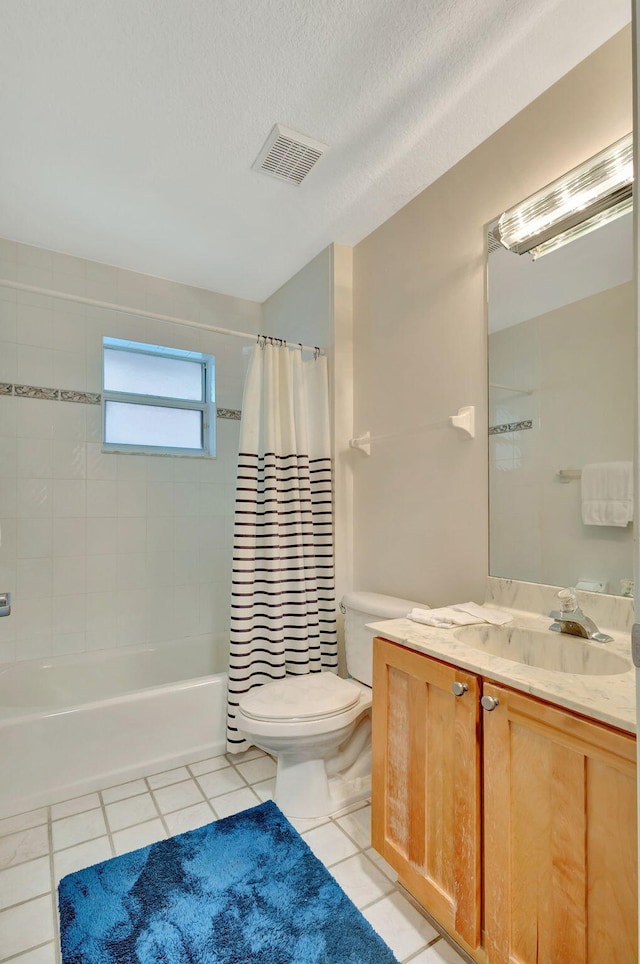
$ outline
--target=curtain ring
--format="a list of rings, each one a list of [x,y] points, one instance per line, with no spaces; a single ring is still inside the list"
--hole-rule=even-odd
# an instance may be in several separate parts
[[[298,346],[300,350],[302,356],[303,348],[303,347],[302,343],[298,343]]]
[[[320,348],[317,346],[315,346],[314,351],[314,360],[318,359],[320,355]]]

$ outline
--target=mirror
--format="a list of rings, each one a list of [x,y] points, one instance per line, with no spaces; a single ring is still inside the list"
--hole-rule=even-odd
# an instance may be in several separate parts
[[[581,470],[587,463],[632,462],[634,443],[635,370],[632,215],[628,214],[534,261],[527,255],[517,255],[500,247],[488,253],[490,574],[514,579],[626,595],[633,593],[632,523],[624,526],[583,524]]]

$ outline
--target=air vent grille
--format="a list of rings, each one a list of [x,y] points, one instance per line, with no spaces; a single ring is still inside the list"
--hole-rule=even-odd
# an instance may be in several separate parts
[[[291,183],[299,185],[329,147],[283,125],[275,124],[253,166],[254,169]]]

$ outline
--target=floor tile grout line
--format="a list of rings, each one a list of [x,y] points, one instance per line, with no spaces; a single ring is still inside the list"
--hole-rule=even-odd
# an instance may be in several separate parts
[[[49,855],[47,853],[43,853],[27,859],[16,863],[9,864],[4,867],[0,867],[0,875],[6,871],[15,868],[13,867],[23,866],[27,864],[32,863],[37,860],[40,860]],[[0,837],[0,842],[2,839]]]
[[[59,847],[54,850],[54,854],[63,853],[75,848],[102,838],[106,836],[110,836],[108,828],[102,833],[96,835],[63,847]]]
[[[251,789],[256,797],[258,796],[253,789],[252,785],[245,783],[243,786],[237,787],[231,790],[227,790],[210,797],[199,783],[199,778],[196,777],[195,780],[201,792],[208,801],[225,795],[247,789]],[[259,798],[258,798],[259,802],[263,802]]]
[[[386,898],[390,897],[392,892],[388,892],[390,893],[383,894],[377,897],[365,904],[358,908],[362,914],[365,910],[369,909],[379,903]],[[395,886],[393,892],[397,892]]]
[[[33,807],[29,810],[25,811],[19,811],[9,814],[4,817],[0,818],[0,823],[1,825],[4,821],[16,819],[18,817],[25,817],[42,810],[47,811],[50,804],[37,807]],[[42,825],[42,823],[46,823],[46,819],[41,823],[36,825]]]
[[[138,791],[128,796],[117,798],[119,799],[105,801],[105,806],[109,806],[113,804],[122,802],[125,800],[129,800],[142,795],[149,791],[145,788],[144,790]],[[98,791],[101,795],[110,790],[119,788],[117,786],[126,786],[126,784],[121,784],[114,787],[107,787]],[[144,782],[146,778],[138,778],[134,781],[129,781],[130,783],[134,783]]]
[[[55,822],[85,813],[93,809],[97,809],[95,804],[69,814],[65,814],[61,816],[54,816],[53,813],[54,808],[70,802],[74,800],[80,799],[85,796],[98,796],[100,791],[95,791],[88,794],[82,794],[76,797],[61,801],[50,806],[51,814],[51,821]]]
[[[403,959],[402,964],[410,964],[410,962],[415,960],[417,956],[421,954],[425,950],[429,949],[444,940],[440,934],[437,934],[435,938],[425,944],[420,948]]]
[[[96,811],[101,809],[101,804],[99,799],[98,804],[83,811],[74,814],[70,814],[60,818],[52,818],[50,822],[52,826],[60,823],[64,820],[72,820],[76,817],[80,817],[92,812]]]
[[[129,826],[120,828],[117,830],[113,831],[113,835],[124,833],[129,831],[146,825],[158,819],[158,815],[147,818],[147,819],[133,824]],[[150,844],[145,844],[133,849],[142,849]],[[115,853],[115,856],[121,856],[121,854]],[[114,848],[115,846],[115,840],[114,842]]]
[[[336,818],[330,817],[330,822],[334,824],[340,831],[346,835],[349,840],[357,846],[360,851],[364,851],[365,847],[370,847],[371,843],[364,846],[359,843],[352,834],[338,823],[338,820],[342,819],[342,817]],[[350,814],[346,814],[343,816],[347,816]],[[358,812],[357,810],[352,812]]]
[[[144,778],[146,784],[148,787],[151,796],[152,802],[166,834],[168,839],[172,836],[167,825],[163,815],[160,810],[159,804],[155,798],[153,791],[148,781],[148,778]]]
[[[185,777],[183,776],[169,783],[156,787],[152,787],[149,781],[154,777],[160,775],[164,772],[173,772],[171,771],[160,771],[160,773],[150,775],[143,778],[148,784],[149,788],[153,791],[166,788],[172,786],[174,786],[181,782],[185,782]],[[183,764],[178,768],[173,769],[186,769],[189,773],[189,768],[187,764]]]
[[[33,946],[26,951],[24,950],[20,951],[16,954],[0,958],[0,964],[7,964],[12,961],[19,961],[19,958],[26,953],[29,953],[35,950],[39,950],[41,948],[49,946],[51,944],[55,944],[55,940],[48,940],[50,941],[45,941]],[[58,951],[56,947],[54,947],[56,954],[56,958],[58,961]]]
[[[227,762],[225,766],[208,771],[206,771],[200,774],[195,774],[192,769],[193,766],[197,765],[198,762],[205,762],[203,761],[197,761],[192,764],[185,764],[186,769],[187,769],[194,780],[198,780],[199,777],[203,776],[207,776],[217,772],[227,769],[232,765]],[[213,759],[219,759],[217,758],[210,758]]]
[[[0,833],[0,840],[6,837],[13,836],[19,833],[26,833],[31,830],[35,830],[39,828],[47,825],[47,818],[39,823],[30,826],[19,828],[21,829],[13,830],[4,833]]]
[[[167,816],[189,807],[197,805],[203,802],[207,799],[203,791],[195,779],[196,778],[191,778],[188,780],[183,780],[179,783],[194,783],[198,791],[202,795],[202,799],[189,804],[177,807],[172,810],[162,811],[163,815]],[[150,791],[154,795],[154,801],[157,807],[161,809],[159,801],[155,797],[155,796],[159,791],[167,789],[171,786],[177,786],[180,784],[177,783],[162,787]]]
[[[192,764],[185,764],[186,768],[190,774],[192,779],[197,787],[200,793],[202,793],[204,797],[204,801],[209,807],[213,814],[215,819],[218,819],[217,815],[208,797],[205,795],[203,790],[199,783],[198,784],[197,778],[193,773],[191,769]],[[217,772],[216,770],[211,772]],[[187,809],[186,807],[181,809]]]
[[[4,913],[4,912],[26,904],[33,900],[48,896],[52,893],[53,888],[51,885],[48,889],[39,893],[32,894],[30,897],[18,900],[13,903],[0,908],[0,914]],[[51,855],[49,855],[49,863],[51,864]],[[49,875],[51,876],[51,866],[50,867]]]
[[[55,873],[53,839],[53,822],[51,818],[51,807],[47,807],[47,825],[49,844],[49,855],[51,882],[51,911],[53,918],[54,948],[56,964],[60,964],[61,956],[59,923],[57,897],[57,885]]]
[[[232,766],[234,770],[243,781],[245,785],[250,787],[251,785],[241,772],[237,768],[233,763]],[[237,789],[244,789],[241,787]],[[248,762],[252,762],[250,761],[245,761]]]
[[[111,850],[112,856],[115,856],[115,845],[113,840],[105,802],[103,796],[103,791],[98,791],[99,798],[103,815],[109,846]]]
[[[361,856],[379,872],[387,882],[388,881],[392,890],[396,890],[396,883],[386,876],[383,872],[367,854],[364,849],[360,849],[357,853],[351,854],[339,859],[329,867],[325,864],[330,871],[337,866],[341,865],[354,858]],[[380,895],[383,896],[388,896],[388,894]],[[381,897],[376,899],[381,899]]]

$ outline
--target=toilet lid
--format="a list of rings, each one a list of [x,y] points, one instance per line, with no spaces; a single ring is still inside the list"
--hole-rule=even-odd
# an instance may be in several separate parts
[[[241,699],[240,704],[241,713],[253,719],[268,721],[304,720],[319,719],[336,715],[354,706],[360,698],[361,693],[358,687],[330,672],[322,672],[299,676],[292,676],[258,687]]]

